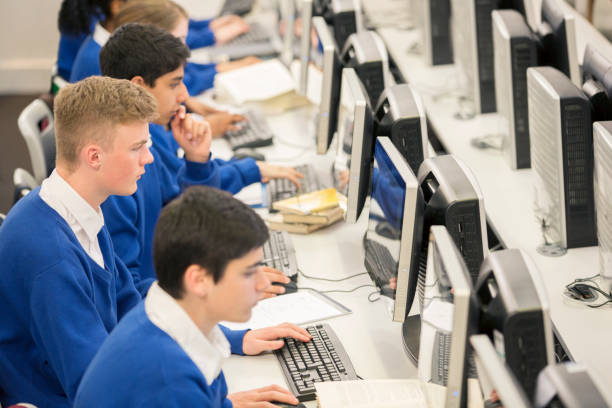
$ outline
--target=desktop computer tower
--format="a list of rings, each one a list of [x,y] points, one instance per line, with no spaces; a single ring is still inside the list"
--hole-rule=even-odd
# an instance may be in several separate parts
[[[527,98],[527,67],[538,66],[537,53],[537,42],[523,16],[515,10],[496,10],[492,14],[493,30],[495,81],[495,89],[497,110],[504,122],[504,135],[503,150],[511,168],[515,169],[530,168],[530,149]]]
[[[342,54],[342,60],[344,67],[354,68],[356,73],[366,90],[370,101],[370,106],[375,106],[380,96],[388,83],[389,71],[388,55],[384,43],[378,34],[372,31],[363,31],[357,33],[351,34],[346,41]]]
[[[546,245],[569,248],[597,245],[593,183],[593,135],[591,117],[591,106],[585,94],[577,87],[563,73],[552,67],[533,67],[527,69],[528,93],[529,127],[531,147],[531,164],[535,174],[536,214],[542,227]]]
[[[386,88],[379,99],[375,112],[375,132],[377,136],[388,136],[398,150],[406,160],[412,170],[416,175],[423,160],[428,156],[428,147],[427,126],[424,108],[418,95],[409,84],[400,84]]]
[[[518,249],[508,249],[492,252],[483,263],[475,286],[475,290],[480,306],[480,316],[479,331],[489,336],[500,354],[505,358],[505,362],[517,378],[529,398],[533,397],[538,373],[549,364],[554,363],[554,354],[552,325],[545,288],[539,278],[539,273],[531,260]]]
[[[612,174],[612,121],[596,122],[593,126],[594,149],[595,169],[594,174],[595,196],[597,215],[597,237],[598,237],[601,284],[603,290],[608,292],[612,291],[612,180],[610,175]]]
[[[451,13],[450,0],[419,0],[412,2],[412,14],[416,25],[421,30],[421,34],[423,54],[428,64],[433,65],[453,64],[453,54],[451,34]]]

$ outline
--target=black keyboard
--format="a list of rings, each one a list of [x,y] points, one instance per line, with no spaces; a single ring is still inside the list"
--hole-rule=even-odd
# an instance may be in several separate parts
[[[242,114],[248,120],[238,123],[242,127],[238,130],[229,131],[224,134],[224,136],[233,151],[240,148],[251,148],[268,146],[273,143],[273,134],[264,116],[261,114],[254,111],[248,111]]]
[[[375,241],[366,239],[364,243],[365,247],[365,261],[367,270],[377,286],[381,287],[384,285],[388,285],[391,278],[396,276],[398,264],[393,258],[390,252],[386,247]]]
[[[223,15],[233,14],[243,16],[251,11],[255,0],[225,0],[220,12],[218,14]]]
[[[332,329],[328,324],[320,324],[305,328],[312,336],[312,340],[306,344],[292,338],[284,338],[285,346],[275,352],[291,391],[301,401],[308,401],[316,398],[314,382],[356,380],[357,376],[350,360],[340,341]]]
[[[250,22],[249,25],[249,30],[246,32],[236,37],[227,43],[221,46],[222,47],[242,45],[247,45],[255,43],[260,43],[272,41],[271,40],[270,32],[262,25],[256,22]]]
[[[269,230],[270,238],[263,246],[264,256],[264,263],[268,266],[281,271],[288,277],[295,281],[297,280],[297,262],[294,247],[290,235],[285,231],[279,231]]]
[[[270,211],[275,212],[272,208],[272,203],[278,201],[296,196],[297,192],[297,187],[289,179],[272,179],[267,185],[268,206]],[[304,175],[304,178],[299,180],[301,185],[301,193],[307,193],[319,190],[322,188],[315,171],[313,167],[309,165],[301,165],[295,167],[296,170]]]

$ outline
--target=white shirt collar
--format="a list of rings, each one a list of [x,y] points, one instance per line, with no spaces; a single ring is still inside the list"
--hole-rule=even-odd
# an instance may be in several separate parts
[[[97,236],[104,224],[103,214],[99,206],[96,210],[68,184],[54,169],[51,175],[42,182],[40,193],[44,200],[50,206],[71,224],[72,219],[82,228],[90,241],[97,242]]]
[[[102,47],[104,46],[110,37],[110,32],[105,29],[100,23],[101,22],[97,22],[93,33],[93,38],[96,43]]]
[[[176,341],[199,369],[209,385],[217,378],[221,371],[222,364],[230,355],[230,344],[218,326],[214,327],[209,336],[205,336],[181,306],[166,292],[155,281],[149,290],[145,300],[145,311],[150,320],[159,328],[165,332]]]

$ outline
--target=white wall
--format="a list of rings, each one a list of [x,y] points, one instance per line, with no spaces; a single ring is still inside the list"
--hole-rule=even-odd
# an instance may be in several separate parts
[[[42,92],[49,89],[51,69],[56,60],[59,37],[57,26],[57,19],[61,0],[0,0],[0,94],[17,94]]]

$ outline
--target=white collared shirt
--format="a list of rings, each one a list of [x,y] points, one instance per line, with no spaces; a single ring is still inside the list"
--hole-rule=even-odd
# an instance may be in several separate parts
[[[102,47],[104,46],[110,37],[110,32],[103,27],[100,23],[101,22],[97,22],[95,26],[93,34],[93,38],[96,43]]]
[[[158,327],[174,339],[199,369],[202,373],[209,386],[220,374],[223,362],[230,356],[230,344],[217,324],[208,336],[204,335],[182,307],[166,292],[155,281],[149,290],[145,300],[145,311],[150,320]]]
[[[41,199],[60,215],[68,224],[71,229],[74,233],[78,241],[86,252],[100,267],[104,268],[104,262],[97,236],[104,224],[103,214],[100,208],[95,209],[84,199],[54,170],[50,176],[42,182],[39,195]]]

